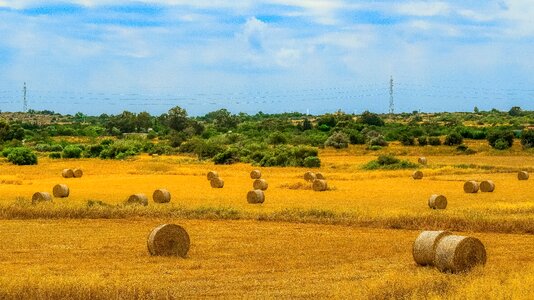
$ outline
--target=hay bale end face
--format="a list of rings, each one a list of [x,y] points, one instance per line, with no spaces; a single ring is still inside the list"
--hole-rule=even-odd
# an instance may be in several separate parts
[[[214,178],[210,181],[211,188],[223,188],[224,186],[224,180],[218,177]]]
[[[445,209],[447,206],[447,198],[443,195],[432,194],[428,201],[428,203],[429,207],[433,209]]]
[[[434,261],[435,266],[442,272],[448,272],[457,273],[467,271],[477,265],[484,265],[486,262],[486,251],[484,246],[481,241],[475,238],[471,237],[453,235],[449,235],[442,238],[437,245]]]
[[[32,204],[38,203],[39,202],[52,201],[52,197],[49,193],[45,192],[37,192],[32,195]]]
[[[474,181],[470,180],[472,181],[469,181],[465,182],[463,188],[465,193],[477,193],[479,189],[479,185],[478,182]]]
[[[412,178],[416,180],[419,180],[423,178],[423,172],[419,170],[417,171],[416,171],[412,174]]]
[[[316,179],[316,175],[312,172],[309,171],[304,174],[304,179],[307,181],[311,182]]]
[[[253,179],[260,179],[261,177],[261,171],[259,170],[254,170],[250,172],[250,178]]]
[[[169,191],[165,189],[158,189],[154,191],[152,197],[153,197],[153,201],[157,203],[169,203],[171,200],[171,195]]]
[[[83,171],[80,169],[74,169],[73,171],[73,175],[75,178],[79,178],[83,176]]]
[[[247,193],[247,202],[251,204],[260,204],[264,202],[265,200],[265,196],[263,191],[261,190],[252,190]]]
[[[218,173],[215,171],[210,171],[207,173],[207,177],[208,181],[210,181],[214,179],[219,177]]]
[[[312,189],[315,191],[326,191],[327,189],[327,184],[326,180],[317,179],[313,181],[312,185]]]
[[[173,224],[163,224],[153,229],[149,235],[147,243],[149,254],[155,256],[173,256],[186,257],[190,247],[190,239],[188,233],[183,227]]]
[[[518,173],[518,180],[528,180],[529,178],[529,173],[526,171],[521,171],[519,172]]]
[[[66,169],[62,170],[62,177],[67,178],[72,178],[74,177],[74,173],[72,169]]]
[[[316,173],[315,176],[316,174],[316,179],[326,180],[325,176],[321,173]]]
[[[268,186],[268,184],[266,180],[262,179],[255,179],[253,183],[253,188],[256,190],[260,190],[264,191],[267,190]]]
[[[424,165],[428,164],[427,163],[427,161],[426,157],[419,157],[418,159],[418,163]]]
[[[140,205],[147,206],[148,204],[148,199],[146,195],[144,194],[138,193],[140,194],[134,194],[129,196],[125,204],[130,205]]]
[[[68,186],[64,184],[58,184],[53,187],[53,196],[57,198],[63,198],[68,197],[70,192]]]
[[[422,231],[419,235],[414,242],[412,250],[413,257],[416,263],[423,266],[428,265],[433,265],[434,258],[436,249],[439,241],[444,237],[452,234],[451,232],[445,231]]]
[[[493,181],[489,180],[485,180],[480,183],[480,191],[483,192],[493,192],[495,189],[495,185]]]

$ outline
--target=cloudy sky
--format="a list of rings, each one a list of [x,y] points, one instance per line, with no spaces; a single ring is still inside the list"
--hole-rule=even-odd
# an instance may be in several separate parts
[[[532,0],[396,1],[304,0],[165,0],[143,1],[89,0],[68,1],[0,0],[0,111],[22,111],[23,86],[26,81],[28,108],[40,110],[47,109],[62,113],[82,112],[87,114],[118,113],[124,110],[159,114],[178,104],[194,116],[225,107],[235,113],[300,111],[315,114],[340,110],[350,113],[363,111],[387,112],[390,98],[390,79],[392,75],[395,111],[472,111],[475,105],[484,111],[494,108],[507,111],[513,105],[534,111],[534,7]]]

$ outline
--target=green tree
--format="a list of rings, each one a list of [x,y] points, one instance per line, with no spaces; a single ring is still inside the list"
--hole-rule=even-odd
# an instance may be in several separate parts
[[[165,115],[163,119],[164,119],[167,126],[172,129],[177,131],[181,131],[188,127],[190,122],[186,110],[178,106],[171,108]]]
[[[385,123],[377,114],[369,112],[370,111],[364,111],[360,117],[360,122],[364,124],[378,126],[383,126],[386,124]]]

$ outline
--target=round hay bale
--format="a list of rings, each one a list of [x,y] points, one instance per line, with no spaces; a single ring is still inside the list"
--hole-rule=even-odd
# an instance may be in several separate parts
[[[148,199],[146,195],[141,193],[137,194],[130,195],[126,202],[127,205],[140,205],[147,206],[148,204]]]
[[[255,179],[253,183],[253,188],[256,190],[260,190],[264,191],[267,190],[268,186],[268,184],[266,180],[262,179]]]
[[[83,176],[83,171],[80,169],[74,169],[73,171],[73,175],[75,178],[79,178]]]
[[[210,181],[214,179],[219,177],[218,173],[215,171],[210,171],[207,173],[207,177],[208,181]]]
[[[72,178],[74,177],[74,173],[72,169],[64,169],[62,172],[62,177],[67,178]]]
[[[153,201],[157,203],[167,203],[171,201],[171,195],[169,191],[165,189],[158,189],[154,191],[152,197],[153,197]]]
[[[321,173],[315,173],[316,179],[326,180],[325,176]]]
[[[173,224],[163,224],[153,229],[149,235],[147,243],[149,254],[155,256],[173,256],[186,257],[190,247],[190,239],[188,233],[183,227]]]
[[[493,181],[489,180],[485,180],[480,183],[480,191],[483,192],[493,192],[495,188],[495,185]]]
[[[422,231],[419,235],[414,242],[412,250],[413,257],[416,263],[423,266],[428,265],[433,265],[434,261],[435,253],[438,242],[444,237],[452,234],[451,232],[445,231]]]
[[[307,181],[311,182],[316,179],[316,175],[312,172],[309,171],[304,174],[304,179]]]
[[[224,180],[218,177],[214,178],[210,181],[211,188],[223,188],[224,186]]]
[[[444,195],[440,195],[434,194],[432,195],[431,195],[428,201],[428,204],[430,208],[435,209],[445,209],[447,206],[447,199]]]
[[[484,265],[486,262],[486,251],[484,246],[481,241],[476,238],[463,236],[449,235],[441,239],[438,243],[436,250],[434,261],[435,266],[442,272],[448,272],[457,273],[466,271],[479,264]]]
[[[519,172],[518,173],[518,180],[528,180],[529,178],[529,173],[526,171],[521,171]]]
[[[327,184],[326,180],[317,179],[313,181],[312,185],[312,189],[315,191],[326,191],[327,189]]]
[[[418,159],[418,163],[424,165],[428,164],[427,163],[427,161],[426,157],[419,157]]]
[[[463,188],[465,193],[477,193],[479,189],[479,185],[478,182],[474,181],[470,180],[472,181],[469,181],[465,182]]]
[[[32,204],[34,204],[38,202],[51,201],[52,201],[52,197],[49,193],[45,192],[37,192],[32,195]]]
[[[58,184],[53,187],[53,196],[57,198],[64,198],[69,196],[69,189],[67,185],[63,184]]]
[[[254,170],[250,172],[250,178],[253,179],[260,179],[261,177],[261,171],[259,170]]]
[[[260,204],[264,202],[265,200],[265,196],[263,191],[261,190],[252,190],[247,193],[247,202],[251,204]]]
[[[415,171],[412,175],[412,178],[416,180],[419,180],[423,178],[423,172],[419,170]]]

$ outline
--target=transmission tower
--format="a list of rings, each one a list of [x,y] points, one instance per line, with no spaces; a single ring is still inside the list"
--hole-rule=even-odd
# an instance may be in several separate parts
[[[390,82],[390,86],[389,91],[390,95],[389,108],[389,112],[390,114],[394,114],[394,100],[393,93],[394,83],[393,78],[391,75]]]
[[[27,112],[28,108],[27,105],[28,107],[27,98],[27,89],[26,84],[24,81],[23,92],[23,112]]]

